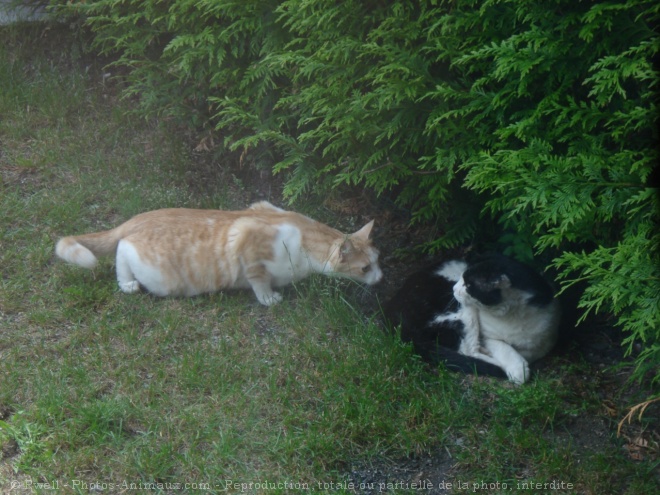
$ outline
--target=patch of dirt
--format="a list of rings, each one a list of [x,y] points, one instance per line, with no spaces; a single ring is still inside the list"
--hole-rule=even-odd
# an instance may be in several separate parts
[[[454,463],[446,452],[437,452],[432,455],[417,458],[403,459],[396,462],[386,461],[374,464],[356,466],[351,469],[348,478],[354,492],[370,495],[407,490],[423,492],[428,495],[438,495],[452,493],[452,486],[456,477],[452,469]]]
[[[43,181],[42,175],[39,169],[35,167],[28,167],[16,166],[8,164],[3,164],[0,159],[0,187],[11,187],[21,191],[33,191],[39,189]]]
[[[0,494],[10,493],[18,495],[34,493],[31,487],[31,479],[27,476],[16,473],[13,465],[20,452],[19,446],[15,440],[11,439],[0,442]],[[7,421],[13,411],[7,406],[0,404],[0,420]]]
[[[23,495],[31,495],[35,493],[34,489],[32,487],[32,479],[25,475],[15,473],[12,465],[3,459],[0,459],[0,494]]]

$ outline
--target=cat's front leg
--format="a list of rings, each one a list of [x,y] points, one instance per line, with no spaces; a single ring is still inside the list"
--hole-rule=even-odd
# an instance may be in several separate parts
[[[259,290],[253,286],[252,287],[259,302],[264,305],[269,306],[276,304],[282,301],[283,297],[280,293],[272,290],[268,291],[263,290]]]
[[[504,370],[511,381],[517,384],[524,384],[531,376],[529,365],[526,359],[521,355],[510,345],[500,340],[488,339],[484,339],[483,344],[492,357],[497,361],[499,366]]]
[[[477,357],[482,359],[480,348],[480,327],[479,323],[478,312],[475,307],[464,305],[455,315],[463,324],[463,336],[459,348],[459,352],[465,355]]]
[[[254,265],[247,270],[247,279],[257,298],[260,303],[266,306],[270,306],[281,302],[283,298],[281,294],[272,289],[272,276],[268,272],[263,265]]]

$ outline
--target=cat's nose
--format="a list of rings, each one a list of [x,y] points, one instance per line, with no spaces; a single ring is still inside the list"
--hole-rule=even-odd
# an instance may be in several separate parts
[[[377,283],[381,280],[383,275],[381,270],[378,266],[374,266],[366,278],[365,282],[369,285],[372,285]]]

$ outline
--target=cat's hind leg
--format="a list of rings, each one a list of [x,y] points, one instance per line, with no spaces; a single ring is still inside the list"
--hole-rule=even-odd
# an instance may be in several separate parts
[[[177,290],[176,286],[172,282],[168,283],[161,270],[153,265],[143,260],[140,256],[138,251],[131,241],[123,238],[118,244],[116,258],[116,270],[118,283],[121,290],[126,293],[135,293],[142,287],[154,295],[162,297],[172,295],[179,295],[183,292]]]
[[[124,241],[120,241],[117,248],[116,257],[116,272],[118,284],[119,287],[122,292],[130,294],[138,292],[140,289],[140,284],[136,278],[131,266],[137,256],[135,250],[131,244]]]

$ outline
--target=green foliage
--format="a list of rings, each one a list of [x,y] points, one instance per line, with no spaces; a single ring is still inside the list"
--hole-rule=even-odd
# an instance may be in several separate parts
[[[95,42],[102,52],[117,57],[112,64],[118,71],[126,74],[127,85],[126,96],[136,98],[140,113],[180,119],[197,127],[209,127],[209,96],[225,96],[249,92],[245,85],[236,85],[242,78],[250,81],[253,61],[269,43],[266,38],[274,36],[273,15],[274,1],[252,0],[217,1],[211,0],[186,0],[174,2],[124,0],[103,0],[92,2],[59,5],[59,12],[84,16],[96,35]]]
[[[398,203],[411,211],[413,220],[441,224],[444,235],[427,246],[433,250],[469,241],[487,223],[499,225],[506,251],[525,259],[543,253],[559,270],[565,285],[585,279],[589,286],[580,303],[585,310],[612,312],[628,333],[627,350],[636,339],[643,343],[638,376],[660,361],[658,307],[657,198],[648,179],[658,158],[657,106],[658,72],[652,63],[660,48],[657,32],[660,5],[650,0],[584,2],[501,0],[422,1],[234,0],[172,1],[100,0],[63,5],[63,11],[85,16],[102,50],[117,54],[117,66],[128,67],[126,95],[137,98],[141,112],[179,118],[218,134],[226,149],[240,151],[242,161],[286,174],[285,192],[292,201],[309,191],[320,192],[347,183],[394,195]]]

